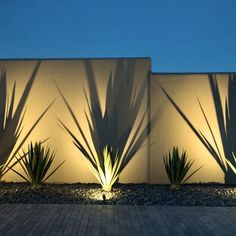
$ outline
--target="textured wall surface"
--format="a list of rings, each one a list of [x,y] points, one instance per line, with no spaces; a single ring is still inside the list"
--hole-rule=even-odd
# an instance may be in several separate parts
[[[90,171],[83,156],[74,145],[71,139],[68,135],[58,124],[57,117],[69,126],[72,130],[78,133],[78,137],[81,138],[71,117],[57,90],[53,81],[60,87],[75,112],[91,144],[91,140],[88,126],[84,114],[84,110],[88,111],[88,107],[86,101],[83,89],[88,90],[88,85],[83,60],[47,60],[42,62],[32,89],[26,104],[27,110],[23,125],[24,127],[23,134],[29,129],[30,125],[50,102],[55,100],[54,104],[33,132],[26,143],[33,141],[42,140],[50,136],[48,143],[56,151],[55,165],[66,159],[66,161],[63,166],[49,180],[49,182],[96,182],[95,178]],[[5,68],[7,73],[7,81],[8,91],[10,94],[13,86],[13,82],[15,79],[17,84],[16,93],[16,101],[19,101],[20,96],[25,85],[37,61],[28,61],[20,60],[18,61],[0,61],[0,69]],[[104,111],[106,90],[110,73],[114,72],[117,62],[115,59],[98,59],[96,60],[91,60],[98,88],[101,104]],[[147,147],[145,145],[129,164],[122,174],[120,180],[122,182],[146,182]],[[135,62],[135,85],[138,90],[143,81],[147,81],[148,72],[151,66],[150,60],[146,59],[137,59]],[[140,119],[147,105],[146,94],[146,89],[142,92],[145,93],[144,99],[140,105],[140,114],[137,121]],[[22,181],[15,174],[10,172],[3,178],[8,181]],[[17,170],[21,169],[17,166]],[[124,60],[124,63],[128,62]]]
[[[204,166],[191,180],[191,182],[224,182],[224,176],[218,165],[171,104],[161,90],[158,84],[163,86],[181,108],[195,126],[200,130],[212,141],[209,130],[199,107],[197,97],[200,100],[213,128],[217,141],[221,143],[215,111],[207,74],[152,74],[149,79],[150,83],[149,98],[151,102],[151,115],[158,114],[158,123],[154,128],[150,140],[151,146],[144,145],[138,152],[121,175],[120,182],[146,182],[149,174],[151,183],[168,183],[162,157],[172,146],[178,146],[187,150],[188,158],[196,160],[193,167]],[[23,124],[24,128],[22,135],[29,129],[31,124],[51,101],[56,100],[49,111],[36,128],[26,142],[25,148],[30,141],[36,141],[51,137],[47,142],[56,152],[55,165],[66,159],[65,163],[48,182],[96,182],[83,156],[73,144],[71,139],[65,131],[58,124],[58,117],[81,138],[71,117],[55,86],[54,82],[60,87],[75,112],[90,143],[92,143],[87,122],[84,114],[84,110],[88,112],[84,91],[88,92],[88,83],[83,60],[44,60],[41,65],[26,104],[27,110]],[[18,61],[0,61],[0,69],[6,68],[8,93],[12,91],[14,80],[17,84],[16,91],[16,98],[18,102],[23,89],[37,61],[23,60]],[[92,63],[103,111],[104,111],[109,75],[115,71],[117,60],[113,59],[93,59]],[[151,62],[147,59],[135,59],[135,89],[139,89],[145,80],[148,84],[148,75],[151,68]],[[228,75],[218,74],[217,78],[220,88],[221,98],[227,96]],[[145,96],[140,105],[140,111],[137,118],[137,123],[141,118],[147,106],[147,88],[144,89]],[[3,178],[8,181],[22,181],[15,173],[10,172]],[[150,173],[147,173],[147,163],[150,163]],[[123,59],[125,63],[132,59]],[[147,123],[147,115],[144,122]],[[19,166],[15,169],[20,170]]]
[[[224,177],[223,173],[216,162],[196,136],[169,101],[161,90],[158,84],[162,85],[187,116],[197,129],[201,130],[211,142],[213,145],[213,141],[209,130],[200,109],[197,98],[199,99],[212,127],[218,143],[221,143],[213,100],[211,94],[211,90],[209,85],[208,76],[203,74],[177,74],[179,75],[169,74],[162,75],[153,74],[151,77],[152,85],[151,83],[152,93],[151,97],[152,105],[152,113],[157,109],[159,114],[159,121],[153,133],[151,138],[154,143],[151,149],[151,182],[156,183],[167,183],[167,179],[162,158],[163,154],[168,153],[168,150],[174,146],[178,146],[182,149],[186,149],[189,158],[196,160],[193,166],[196,168],[203,165],[202,169],[194,175],[190,182],[224,182]],[[220,88],[221,98],[225,99],[227,93],[228,75],[218,74],[217,79]],[[221,152],[222,150],[222,146],[220,146]]]

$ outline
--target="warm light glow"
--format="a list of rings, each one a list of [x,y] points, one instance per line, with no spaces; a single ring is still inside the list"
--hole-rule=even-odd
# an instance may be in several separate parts
[[[152,110],[156,109],[160,107],[162,109],[157,126],[152,134],[151,142],[155,144],[151,146],[151,152],[152,180],[153,183],[167,183],[167,178],[165,175],[165,167],[160,161],[161,157],[170,147],[175,146],[186,150],[190,159],[195,160],[195,165],[203,166],[200,172],[193,176],[189,182],[219,182],[224,183],[224,174],[217,163],[178,113],[162,92],[158,84],[159,82],[166,89],[175,100],[197,129],[202,131],[211,144],[214,145],[210,132],[200,108],[197,99],[198,97],[203,106],[210,123],[216,139],[217,143],[221,144],[221,139],[215,113],[215,109],[212,97],[207,74],[167,74],[163,75],[152,75],[152,95],[151,99],[152,103]],[[223,99],[227,96],[227,88],[228,74],[217,75],[220,90],[220,94]],[[220,152],[223,152],[222,145],[219,145]]]
[[[105,199],[108,200],[114,199],[117,198],[117,194],[116,196],[115,192],[107,192],[100,189],[97,189],[95,192],[94,189],[90,195],[89,193],[89,197],[91,200],[95,200],[104,201],[104,196],[105,194]]]
[[[27,111],[25,115],[22,134],[23,137],[26,132],[30,128],[30,124],[36,120],[41,110],[45,109],[45,105],[55,100],[55,102],[46,116],[37,126],[23,148],[26,149],[28,142],[40,140],[50,137],[48,143],[56,152],[54,167],[64,160],[66,161],[62,169],[55,173],[48,182],[57,183],[65,183],[86,182],[93,183],[97,181],[89,169],[87,163],[83,158],[82,154],[78,152],[65,132],[62,131],[58,124],[57,118],[64,120],[73,131],[77,128],[70,116],[65,110],[65,105],[60,97],[53,81],[59,84],[64,93],[77,115],[78,119],[91,147],[93,152],[95,152],[92,139],[88,136],[90,132],[84,112],[85,109],[88,114],[87,102],[83,90],[84,88],[88,92],[87,77],[85,73],[83,60],[43,60],[40,67],[27,103]],[[7,84],[10,92],[11,92],[17,77],[17,83],[16,104],[18,103],[28,78],[31,74],[36,62],[32,60],[19,60],[15,61],[9,60],[5,61],[3,59],[0,63],[0,69],[5,67],[8,77]],[[116,68],[117,59],[93,59],[92,62],[102,108],[103,113],[105,108],[106,94],[107,86],[110,73]],[[135,155],[135,161],[131,161],[127,167],[123,172],[119,179],[122,183],[137,182],[144,182],[146,179],[146,172],[142,170],[146,163],[146,145]],[[145,79],[150,68],[150,60],[146,59],[137,59],[135,71],[135,85],[138,91],[140,85]],[[10,181],[23,181],[14,173],[9,171],[3,180]],[[16,170],[21,172],[21,167],[17,165]],[[143,108],[147,104],[144,98],[143,103]],[[138,123],[140,119],[141,115],[136,118]],[[78,138],[82,139],[78,133]]]
[[[112,156],[112,151],[111,149],[110,151],[108,146],[106,146],[103,151],[103,152],[100,157],[97,154],[95,157],[97,168],[96,170],[91,164],[92,171],[99,182],[102,186],[102,189],[107,192],[110,192],[112,189],[113,184],[115,183],[118,178],[120,174],[119,169],[121,165],[122,161],[122,158],[115,157],[115,161],[116,162],[112,163],[112,159],[111,154]]]
[[[224,160],[228,163],[229,166],[235,174],[236,176],[236,169],[234,165],[227,159]],[[234,153],[232,153],[235,163],[236,163],[236,158]]]
[[[170,93],[175,99],[197,128],[203,131],[207,138],[210,138],[210,134],[203,116],[200,115],[200,110],[196,98],[200,98],[209,118],[214,131],[216,131],[216,141],[220,144],[220,136],[218,133],[218,126],[215,116],[215,111],[209,87],[208,78],[206,74],[193,75],[193,74],[166,75],[154,74],[151,79],[151,101],[152,113],[160,107],[163,108],[158,121],[157,126],[152,134],[150,151],[151,171],[151,183],[168,183],[161,157],[172,146],[177,145],[181,149],[186,149],[191,159],[196,159],[196,164],[203,167],[200,173],[193,177],[192,182],[224,182],[224,176],[221,170],[217,164],[172,106],[164,96],[156,82],[160,82]],[[32,88],[27,104],[27,110],[24,120],[22,135],[26,133],[33,121],[37,119],[39,112],[45,108],[45,104],[49,104],[51,101],[56,100],[54,104],[44,119],[38,125],[26,143],[50,137],[48,143],[56,151],[55,166],[65,159],[66,161],[62,168],[51,178],[49,182],[62,182],[66,183],[85,182],[95,182],[94,176],[87,167],[87,163],[72,144],[70,139],[66,133],[62,131],[58,125],[57,118],[67,122],[68,126],[75,131],[76,126],[70,116],[65,110],[65,106],[56,89],[53,80],[57,82],[60,86],[71,105],[75,110],[82,128],[87,137],[89,137],[89,129],[86,118],[83,114],[84,109],[88,112],[87,103],[82,89],[88,90],[86,76],[84,68],[83,60],[51,60],[49,61],[43,61]],[[35,61],[20,61],[2,60],[0,63],[0,68],[5,68],[8,76],[7,85],[11,92],[17,77],[17,85],[16,104],[18,103],[26,83],[35,65]],[[119,179],[122,183],[133,182],[146,182],[147,146],[144,146],[136,155],[134,160],[132,160],[122,174]],[[102,112],[105,108],[106,92],[110,71],[115,68],[116,60],[107,60],[93,60],[94,71],[98,89],[101,100]],[[135,78],[137,90],[145,79],[148,71],[150,71],[150,64],[149,60],[139,59],[135,71]],[[227,84],[228,74],[223,74],[218,76],[220,92],[223,99],[227,96]],[[9,171],[3,180],[10,181],[22,181],[14,173]],[[89,145],[93,146],[92,138],[88,138]],[[16,166],[16,170],[20,171],[20,166]],[[146,99],[142,102],[146,105]],[[142,110],[139,114],[144,114]],[[91,151],[95,152],[94,147]],[[219,150],[222,151],[221,145]]]

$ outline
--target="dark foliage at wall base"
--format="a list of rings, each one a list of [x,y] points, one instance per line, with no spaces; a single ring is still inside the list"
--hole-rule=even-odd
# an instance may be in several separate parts
[[[210,132],[213,140],[214,144],[211,144],[204,134],[196,128],[173,99],[161,85],[162,90],[168,99],[201,142],[210,153],[220,167],[224,173],[225,177],[225,184],[236,184],[236,160],[235,156],[236,150],[236,93],[236,74],[231,74],[233,75],[229,75],[228,84],[228,96],[225,100],[225,114],[223,111],[223,106],[221,102],[219,87],[217,81],[216,75],[209,75],[209,82],[212,96],[215,108],[217,120],[219,128],[220,135],[224,153],[223,154],[220,152],[219,145],[216,140],[215,135],[211,126],[210,121],[207,116],[200,101],[198,100],[200,108]]]
[[[26,85],[18,103],[14,112],[16,85],[15,81],[12,92],[10,99],[8,99],[7,86],[7,78],[6,73],[3,69],[0,80],[0,92],[1,96],[0,101],[0,159],[0,181],[5,174],[19,162],[19,160],[15,160],[15,156],[24,144],[27,139],[33,130],[52,105],[52,103],[48,106],[33,124],[26,134],[22,137],[21,133],[23,129],[22,126],[24,118],[25,112],[24,108],[29,94],[31,90],[32,86],[37,74],[41,62],[38,62],[35,67]],[[21,140],[19,143],[17,142],[21,136]]]
[[[57,171],[64,162],[64,161],[60,164],[52,171],[48,173],[51,166],[54,160],[55,154],[54,152],[51,152],[49,147],[45,148],[42,146],[41,142],[37,143],[37,142],[33,145],[31,142],[26,153],[23,150],[23,155],[18,158],[19,162],[25,175],[25,176],[13,169],[11,170],[13,171],[21,177],[27,182],[31,184],[32,188],[38,188],[49,178]]]
[[[178,148],[179,147],[173,147],[172,153],[170,150],[168,155],[164,155],[163,159],[167,175],[171,185],[170,184],[170,189],[173,191],[179,190],[181,185],[185,183],[188,180],[198,171],[202,168],[202,166],[197,169],[190,174],[188,176],[188,173],[194,162],[195,161],[188,161],[186,151],[183,151],[180,155]]]

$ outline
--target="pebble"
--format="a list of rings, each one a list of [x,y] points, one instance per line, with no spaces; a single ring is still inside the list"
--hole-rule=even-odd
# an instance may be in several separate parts
[[[29,204],[89,204],[132,205],[148,205],[171,206],[227,206],[229,207],[236,206],[236,186],[229,186],[222,184],[213,183],[205,184],[189,184],[183,185],[179,191],[173,192],[169,190],[169,185],[147,184],[116,184],[111,193],[103,192],[99,184],[87,184],[83,183],[71,184],[46,184],[39,189],[34,190],[26,183],[0,183],[0,205],[5,203],[12,204],[22,203]],[[105,202],[104,199],[104,193],[105,195]]]

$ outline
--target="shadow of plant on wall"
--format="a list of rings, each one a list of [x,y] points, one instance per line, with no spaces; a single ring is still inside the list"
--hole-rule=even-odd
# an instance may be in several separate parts
[[[16,146],[18,140],[20,136],[23,129],[22,124],[24,119],[25,111],[24,107],[29,94],[38,71],[41,62],[38,62],[35,67],[32,73],[30,78],[27,83],[21,96],[19,102],[14,112],[15,95],[16,87],[16,81],[13,87],[12,94],[10,97],[10,102],[9,102],[7,90],[7,83],[6,74],[5,70],[2,70],[0,81],[0,92],[1,96],[0,103],[0,156],[0,182],[2,177],[20,161],[18,160],[14,160],[15,156],[24,144],[26,140],[29,136],[38,123],[42,118],[48,110],[51,107],[52,103],[46,108],[23,137],[19,144]]]
[[[236,93],[236,75],[234,74],[229,75],[228,84],[228,96],[225,100],[225,112],[224,114],[223,106],[221,102],[220,93],[216,75],[209,74],[208,77],[209,82],[216,113],[217,120],[223,148],[223,154],[220,152],[219,145],[216,140],[215,135],[211,126],[209,118],[207,116],[199,99],[198,100],[199,105],[212,137],[214,144],[213,146],[204,134],[195,127],[184,113],[164,88],[160,85],[162,90],[168,99],[195,134],[212,156],[218,164],[224,173],[225,177],[225,184],[236,184],[236,160],[235,156],[236,150]]]
[[[85,59],[84,63],[87,79],[89,92],[84,91],[89,110],[89,114],[85,113],[90,132],[95,150],[94,154],[92,148],[89,144],[80,124],[67,100],[64,96],[61,90],[57,87],[83,139],[84,145],[80,140],[76,138],[76,134],[71,131],[63,122],[59,120],[60,123],[71,136],[75,145],[89,162],[92,171],[95,176],[102,186],[103,190],[110,191],[113,185],[118,179],[120,174],[144,143],[150,133],[150,122],[154,126],[156,122],[156,116],[146,124],[144,125],[145,118],[147,113],[147,108],[143,113],[140,120],[137,120],[145,93],[147,81],[144,80],[139,89],[135,86],[135,60],[125,62],[121,60],[117,61],[115,72],[110,74],[106,91],[105,110],[103,115],[99,97],[98,90],[91,61]]]

